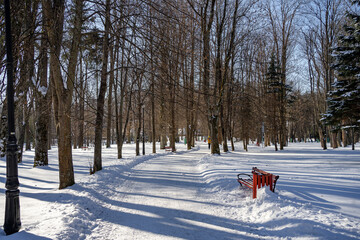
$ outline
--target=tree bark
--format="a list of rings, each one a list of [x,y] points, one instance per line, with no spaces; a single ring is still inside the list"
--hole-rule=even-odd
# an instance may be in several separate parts
[[[46,32],[45,26],[43,26],[43,32],[41,35],[41,41],[39,61],[39,66],[38,70],[40,91],[35,91],[36,111],[36,121],[35,148],[34,167],[39,166],[44,166],[48,165],[48,134],[50,118],[49,104],[49,100],[50,92],[48,89],[47,76],[48,78],[48,65],[47,48],[48,50],[46,35],[45,30]],[[45,16],[43,13],[43,25],[46,21]]]
[[[113,85],[115,73],[114,72],[115,57],[114,50],[113,48],[110,48],[110,74],[109,83],[108,102],[107,122],[107,138],[106,147],[109,148],[110,148],[111,144],[111,140],[112,118],[112,99]]]
[[[201,8],[201,28],[203,44],[203,54],[202,58],[203,64],[203,84],[204,102],[206,103],[207,111],[207,116],[210,129],[211,141],[211,154],[220,154],[220,151],[218,139],[218,113],[213,111],[215,110],[211,103],[210,98],[210,53],[210,35],[213,23],[214,18],[214,14],[215,4],[216,0],[211,0],[210,11],[208,10],[209,4],[209,0],[207,0],[205,6]],[[210,14],[208,18],[208,13]]]
[[[94,158],[94,162],[93,166],[92,173],[102,170],[102,134],[103,128],[104,106],[105,96],[107,85],[107,71],[109,48],[109,44],[110,20],[110,0],[106,0],[105,19],[105,31],[103,41],[102,61],[101,78],[99,93],[97,100],[97,106],[95,128],[95,137]]]
[[[84,147],[85,144],[84,139],[84,127],[85,99],[85,88],[86,84],[85,83],[87,76],[87,67],[85,67],[85,80],[84,77],[82,62],[82,56],[80,56],[80,62],[79,67],[80,71],[79,76],[79,107],[78,105],[79,109],[78,130],[78,137],[77,144],[78,142],[78,147]],[[80,52],[80,55],[82,55],[82,52]]]

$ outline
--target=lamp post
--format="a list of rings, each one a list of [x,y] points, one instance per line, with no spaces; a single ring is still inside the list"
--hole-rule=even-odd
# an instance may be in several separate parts
[[[19,185],[18,176],[17,155],[17,151],[18,147],[16,141],[15,133],[14,114],[14,98],[13,75],[12,43],[11,36],[11,29],[10,6],[9,0],[4,0],[5,14],[6,36],[6,47],[7,59],[6,63],[7,69],[7,96],[8,118],[8,137],[6,153],[6,182],[5,186],[7,190],[6,191],[6,202],[5,211],[4,232],[8,235],[18,232],[21,226],[20,215],[19,193],[20,193],[18,189]]]
[[[145,105],[142,106],[143,114],[143,125],[142,123],[143,127],[142,125],[143,133],[142,135],[143,139],[142,140],[143,144],[142,151],[143,155],[145,155],[145,137],[144,133],[145,135],[144,128],[144,121],[145,117],[144,113]]]

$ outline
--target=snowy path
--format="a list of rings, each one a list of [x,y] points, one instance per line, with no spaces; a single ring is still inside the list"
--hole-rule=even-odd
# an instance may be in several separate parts
[[[236,222],[223,216],[215,216],[211,213],[219,213],[216,206],[203,199],[202,189],[206,187],[198,167],[198,163],[205,153],[204,151],[193,151],[181,154],[170,154],[150,159],[136,166],[129,172],[124,184],[116,188],[109,198],[111,212],[105,211],[99,216],[101,220],[98,225],[86,239],[105,237],[107,239],[239,239],[242,233],[232,229],[238,227]]]

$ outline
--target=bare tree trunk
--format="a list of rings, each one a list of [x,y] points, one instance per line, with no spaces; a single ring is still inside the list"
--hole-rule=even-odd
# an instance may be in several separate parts
[[[229,77],[230,81],[228,89],[227,100],[227,120],[229,136],[231,143],[231,147],[232,151],[235,151],[235,149],[233,137],[233,127],[231,123],[232,123],[233,111],[233,106],[232,101],[234,78],[234,72],[235,58],[234,60],[235,54],[233,50],[231,53],[231,60],[230,75]]]
[[[122,135],[120,131],[120,121],[121,121],[119,112],[119,108],[116,103],[115,108],[115,114],[116,122],[115,120],[116,130],[116,134],[117,152],[117,158],[120,159],[122,158],[122,146],[121,148],[122,140]],[[115,82],[115,90],[114,95],[115,101],[117,104],[118,100],[117,85]]]
[[[92,173],[102,170],[102,134],[103,128],[104,106],[105,96],[107,85],[107,67],[108,63],[109,45],[110,19],[110,0],[106,0],[105,11],[105,31],[103,45],[103,51],[102,53],[103,57],[102,62],[101,79],[99,93],[97,100],[96,122],[95,123],[95,137],[94,158],[94,163]]]
[[[127,126],[129,119],[131,104],[132,89],[133,85],[131,85],[130,94],[128,104],[127,112],[125,120],[125,125],[123,120],[124,118],[124,108],[125,92],[127,87],[128,79],[128,69],[121,68],[120,73],[120,100],[114,100],[120,105],[116,109],[117,113],[116,114],[117,136],[117,151],[118,159],[122,159],[122,149],[124,141],[126,134]],[[121,61],[121,66],[125,66],[125,50],[122,46],[121,50],[121,60],[119,63],[119,55],[120,51],[117,50],[117,69],[119,69]],[[116,49],[119,49],[120,41],[120,37],[117,37],[116,42]],[[122,45],[124,47],[125,39],[125,33],[124,33]],[[118,87],[117,86],[115,91],[116,95]],[[117,77],[117,81],[118,83],[118,75]],[[130,136],[127,140],[129,141]]]
[[[109,148],[110,148],[111,144],[111,140],[112,118],[112,99],[113,85],[115,73],[114,72],[115,57],[114,50],[113,48],[110,48],[110,74],[109,85],[108,100],[108,104],[107,123],[107,138],[106,147]]]
[[[60,184],[59,189],[62,189],[72,185],[75,183],[73,167],[72,159],[71,132],[71,119],[70,114],[67,114],[71,111],[70,109],[71,103],[66,105],[60,104],[59,107],[59,120],[58,124],[59,128],[58,140],[59,156],[59,168]]]
[[[72,132],[73,136],[72,139],[73,149],[77,149],[78,147],[78,128],[77,128],[79,120],[79,111],[77,111],[79,107],[79,98],[78,94],[74,94],[74,110],[75,110],[73,114],[75,115],[72,117],[73,121]],[[78,88],[78,77],[76,77],[76,88]]]
[[[347,133],[345,129],[342,129],[341,132],[342,141],[343,147],[346,147],[348,145],[347,138]],[[344,122],[343,123],[344,125]]]
[[[321,129],[323,128],[319,126],[318,129],[319,136],[322,148],[324,149],[322,150],[326,150],[327,148],[326,130],[326,126],[325,128],[324,126],[325,130]]]
[[[18,160],[20,162],[22,162],[23,145],[26,143],[25,150],[31,150],[30,139],[29,120],[32,104],[28,104],[28,100],[29,88],[33,81],[35,61],[34,59],[35,43],[35,24],[37,12],[38,5],[38,1],[24,1],[25,3],[24,23],[26,31],[24,38],[24,55],[20,63],[20,79],[18,84],[17,91],[19,98],[17,102],[17,106],[21,109],[22,120],[19,124],[20,130],[19,145],[20,149]]]
[[[177,151],[176,150],[175,146],[176,136],[176,129],[175,116],[176,118],[175,111],[175,89],[170,90],[173,91],[170,102],[171,102],[170,107],[171,126],[170,129],[170,147],[171,147],[173,152]],[[175,88],[175,86],[172,87]]]
[[[25,143],[26,141],[25,149],[26,151],[30,151],[31,149],[31,138],[32,140],[31,135],[30,124],[28,123],[25,128]]]
[[[179,63],[179,54],[177,54],[175,61],[175,65],[173,68],[173,75],[171,71],[170,72],[170,76],[174,75],[174,79],[170,79],[169,88],[170,99],[169,103],[170,109],[170,148],[171,146],[173,152],[177,151],[176,150],[175,146],[176,138],[177,131],[175,117],[176,119],[176,88],[178,81],[179,75],[177,66]],[[177,50],[180,51],[180,48]]]
[[[123,124],[123,105],[124,93],[122,88],[123,84],[123,69],[121,69],[120,72],[120,102],[119,103],[118,95],[119,69],[117,72],[115,84],[115,114],[116,122],[115,120],[116,128],[116,133],[117,153],[117,158],[120,159],[122,158],[122,154],[123,136],[122,132]],[[119,39],[117,36],[115,48],[117,49],[116,51],[116,55],[117,69],[118,69],[120,65],[119,60]],[[124,49],[122,49],[122,54],[121,65],[125,64],[124,63]]]
[[[231,145],[232,152],[233,151],[235,151],[234,140],[233,134],[232,136],[233,130],[232,131],[233,127],[233,125],[232,127],[230,123],[229,134]],[[231,121],[230,122],[231,124]]]
[[[63,30],[65,1],[57,1],[53,3],[49,0],[43,0],[43,7],[47,22],[46,26],[49,42],[50,50],[50,66],[52,82],[54,86],[54,106],[57,132],[58,136],[59,162],[59,175],[60,181],[59,188],[62,189],[72,185],[75,183],[72,159],[71,130],[71,119],[70,115],[71,111],[72,97],[74,86],[76,65],[80,40],[81,32],[83,8],[83,2],[80,0],[75,0],[75,15],[72,41],[69,56],[69,63],[67,75],[66,88],[62,78],[60,62],[59,59],[63,35]]]
[[[19,149],[18,156],[18,162],[21,163],[22,161],[23,151],[24,147],[25,135],[26,121],[24,119],[24,114],[22,110],[21,112],[18,116],[18,118],[20,121],[19,125],[20,127],[19,137],[18,144]]]
[[[220,111],[221,127],[221,131],[223,143],[223,152],[227,152],[229,151],[227,141],[228,140],[227,131],[226,121],[224,113],[224,108],[222,104],[220,107],[221,108]]]
[[[152,153],[156,153],[156,127],[155,110],[155,92],[154,88],[155,82],[154,84],[155,80],[153,75],[152,73],[151,80],[151,118],[152,136]]]
[[[221,56],[220,52],[221,48],[222,36],[226,14],[227,5],[227,1],[224,1],[223,15],[219,25],[218,26],[218,57],[217,55],[218,61],[217,68],[219,68],[217,71],[219,76],[217,77],[220,79],[219,98],[220,118],[221,132],[223,144],[223,152],[228,152],[229,151],[227,142],[228,138],[227,134],[229,125],[227,124],[228,118],[224,113],[224,102],[229,100],[230,91],[228,91],[229,87],[226,83],[230,82],[229,81],[229,73],[228,73],[230,61],[233,55],[234,49],[235,32],[236,28],[237,18],[237,11],[239,2],[240,1],[236,0],[235,3],[231,34],[230,40],[229,42],[229,46],[225,54],[224,66],[222,67],[220,62],[221,60]],[[229,96],[226,98],[224,97]]]
[[[47,69],[48,69],[47,44],[46,33],[41,34],[41,41],[39,61],[39,70],[38,68],[40,92],[35,92],[36,110],[36,127],[35,132],[36,130],[34,166],[44,166],[48,165],[48,143],[49,141],[48,136],[50,119],[49,102],[50,91],[48,89],[47,78],[48,74]],[[45,15],[43,15],[43,25],[46,22]],[[45,27],[43,27],[43,31],[46,31]]]
[[[80,56],[80,62],[79,67],[80,71],[79,82],[79,110],[78,129],[78,137],[77,144],[78,142],[78,147],[83,147],[84,145],[84,125],[85,101],[85,83],[87,76],[87,66],[85,69],[85,78],[84,80],[82,61],[82,56]]]
[[[215,4],[216,0],[211,0],[210,11],[208,10],[209,4],[209,0],[207,0],[205,6],[207,7],[201,9],[201,26],[203,45],[203,54],[202,58],[203,64],[203,87],[204,99],[208,111],[207,116],[210,129],[211,141],[211,154],[220,154],[220,151],[218,139],[218,113],[213,111],[215,106],[211,106],[210,99],[210,39],[210,34],[212,27],[214,18],[214,14]],[[208,18],[208,13],[210,14]]]
[[[190,100],[189,104],[190,114],[190,123],[189,136],[187,140],[188,142],[188,149],[192,147],[195,147],[195,136],[196,128],[195,123],[196,125],[195,115],[195,111],[196,111],[194,107],[195,97],[194,90],[195,92],[195,83],[194,85],[195,79],[195,56],[194,52],[195,44],[195,38],[193,38],[192,43],[192,48],[191,65],[190,80],[189,78],[190,84],[189,83],[190,90]]]
[[[280,150],[283,150],[285,145],[286,145],[286,135],[287,137],[286,130],[286,104],[287,106],[285,95],[286,97],[286,91],[285,87],[286,81],[286,77],[287,55],[287,51],[288,45],[287,47],[286,41],[283,40],[283,44],[281,58],[281,81],[280,104],[279,109],[280,107],[279,128],[279,140]]]
[[[150,82],[151,106],[151,126],[152,132],[151,130],[152,146],[152,153],[156,153],[156,129],[155,102],[155,76],[153,72],[152,72],[150,77],[151,84]],[[151,71],[154,71],[154,60],[155,62],[154,55],[153,34],[150,34],[150,64]],[[149,15],[150,13],[149,22],[149,27],[150,33],[153,31],[153,20],[152,16],[153,14],[153,9],[151,5],[149,8]]]
[[[141,97],[140,93],[141,93],[139,90],[138,97],[138,103],[137,101],[138,107],[138,111],[136,115],[138,116],[137,120],[136,133],[136,156],[139,156],[140,154],[140,140],[141,130],[142,110]]]
[[[330,135],[331,143],[331,147],[335,149],[336,148],[338,148],[337,135],[337,133],[335,132],[331,132]]]
[[[166,130],[165,123],[166,125],[165,108],[165,104],[164,90],[164,86],[163,79],[161,79],[160,86],[160,149],[165,149],[165,147],[167,144]]]
[[[351,132],[352,144],[352,150],[355,150],[355,141],[356,143],[355,138],[355,132],[354,128],[351,128]]]
[[[274,135],[274,141],[275,151],[278,151],[277,140],[277,135]]]
[[[184,56],[182,62],[182,68],[184,83],[184,89],[185,109],[185,116],[186,120],[185,135],[187,150],[191,150],[191,138],[190,140],[191,134],[191,115],[192,109],[190,109],[190,105],[193,100],[190,96],[190,81],[187,75],[188,75],[187,70],[188,66],[187,65],[187,61],[186,56]]]

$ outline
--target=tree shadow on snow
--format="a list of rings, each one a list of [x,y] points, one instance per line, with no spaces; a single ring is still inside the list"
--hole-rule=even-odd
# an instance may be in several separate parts
[[[14,234],[6,236],[5,232],[1,231],[0,236],[1,237],[6,237],[6,240],[41,240],[51,240],[51,239],[46,237],[35,235],[24,230],[20,230],[18,233],[14,233]]]
[[[121,234],[128,234],[127,228],[131,229],[132,233],[137,231],[144,232],[143,238],[149,233],[170,237],[185,239],[250,239],[287,237],[291,238],[302,237],[318,237],[324,239],[358,239],[359,236],[355,233],[342,228],[326,225],[311,220],[293,219],[287,218],[260,223],[243,222],[230,217],[221,217],[209,214],[162,206],[156,206],[139,203],[133,203],[125,201],[126,197],[130,195],[141,198],[150,197],[155,202],[165,197],[155,195],[129,192],[129,193],[108,189],[104,192],[98,192],[89,186],[83,185],[76,185],[71,187],[76,193],[87,192],[91,197],[82,196],[59,192],[40,194],[26,193],[27,196],[61,204],[76,204],[82,211],[86,211],[89,218],[84,220],[84,228],[88,228],[87,233],[89,234],[96,229],[96,231],[101,231],[101,227],[85,225],[90,221],[101,225],[103,223],[106,228],[112,228],[112,231],[121,236]],[[213,204],[202,201],[192,200],[188,200],[180,198],[167,197],[175,202],[182,201],[192,202],[207,207]],[[149,179],[137,179],[132,176],[131,181],[149,182],[157,184],[159,180]],[[167,184],[174,185],[172,184],[187,186],[188,183],[171,181]],[[109,223],[114,224],[110,227],[105,225]],[[114,200],[114,196],[119,196],[115,199]]]

